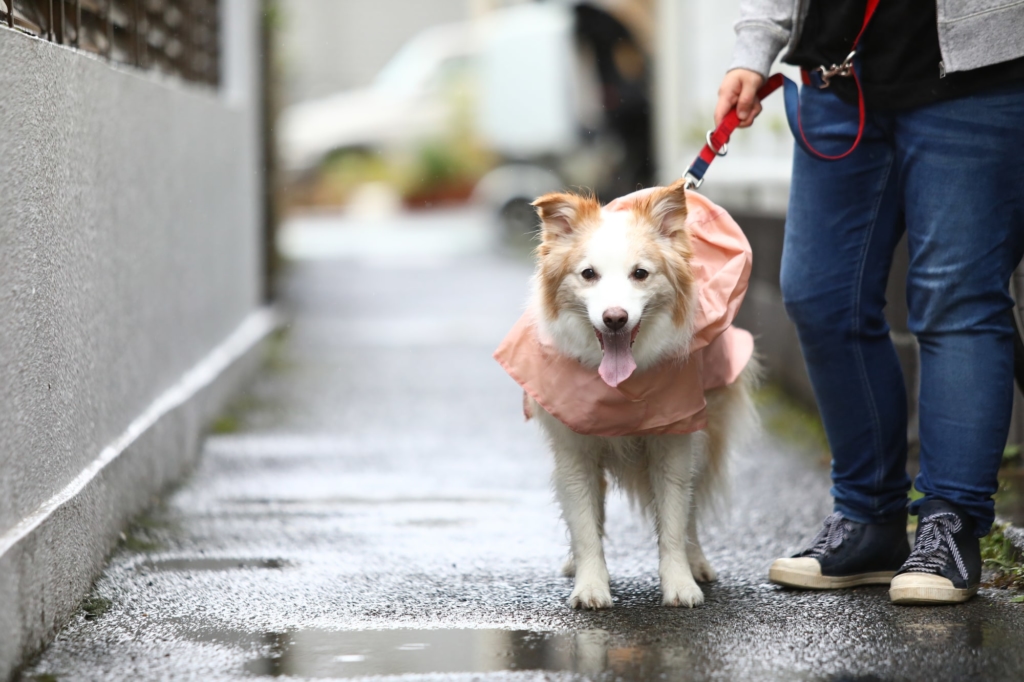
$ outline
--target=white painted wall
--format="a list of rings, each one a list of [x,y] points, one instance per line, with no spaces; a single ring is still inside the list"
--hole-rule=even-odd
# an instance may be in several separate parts
[[[248,0],[224,2],[224,84],[220,91],[163,79],[107,62],[0,27],[0,298],[0,679],[5,679],[18,660],[43,645],[75,607],[101,566],[122,524],[189,464],[204,420],[217,405],[216,374],[136,434],[129,427],[188,373],[257,313],[260,306],[260,193],[257,61],[258,6]],[[113,446],[125,452],[101,471],[94,469]]]

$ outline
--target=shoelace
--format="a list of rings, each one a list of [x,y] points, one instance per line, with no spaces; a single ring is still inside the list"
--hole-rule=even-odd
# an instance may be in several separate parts
[[[953,536],[963,528],[960,518],[952,512],[944,512],[927,517],[921,521],[915,545],[901,572],[923,572],[937,574],[952,556],[963,580],[968,582],[968,573]]]
[[[809,549],[804,552],[803,556],[814,558],[821,558],[838,548],[846,538],[849,530],[844,515],[839,512],[834,512],[824,520],[822,529],[812,541]]]

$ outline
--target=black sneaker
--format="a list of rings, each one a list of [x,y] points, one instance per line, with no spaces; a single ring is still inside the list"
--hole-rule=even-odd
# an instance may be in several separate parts
[[[924,502],[920,509],[919,522],[913,551],[891,583],[890,598],[894,604],[953,604],[967,601],[977,592],[980,581],[982,565],[979,540],[973,534],[974,521],[955,506],[940,500]]]
[[[836,589],[875,584],[888,584],[910,554],[906,530],[906,513],[900,514],[895,520],[882,524],[865,524],[854,522],[835,512],[826,518],[822,529],[814,539],[809,548],[790,558],[776,559],[770,567],[769,580],[774,583],[790,587],[809,589]]]

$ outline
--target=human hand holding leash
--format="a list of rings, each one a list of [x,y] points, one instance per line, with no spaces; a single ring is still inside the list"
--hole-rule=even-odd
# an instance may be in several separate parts
[[[758,90],[764,85],[766,79],[760,74],[746,69],[738,68],[727,72],[719,88],[718,99],[714,115],[715,125],[719,126],[726,114],[735,106],[739,120],[739,128],[749,127],[762,110],[761,102],[757,95]]]

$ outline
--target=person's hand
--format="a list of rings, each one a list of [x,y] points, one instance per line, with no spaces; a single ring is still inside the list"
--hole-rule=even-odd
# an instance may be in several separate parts
[[[660,188],[652,187],[650,188],[642,189],[615,199],[604,207],[606,210],[615,211],[619,211],[630,210],[638,200]]]
[[[761,102],[756,98],[756,93],[764,83],[764,78],[760,74],[746,69],[738,68],[727,72],[720,86],[714,117],[716,128],[732,107],[736,106],[740,128],[749,127],[762,109]]]

